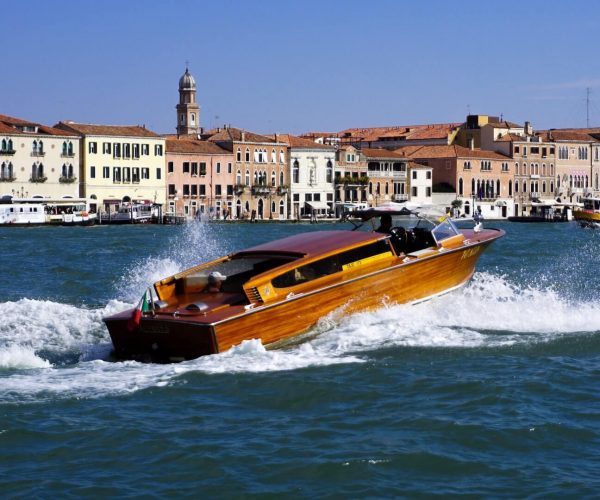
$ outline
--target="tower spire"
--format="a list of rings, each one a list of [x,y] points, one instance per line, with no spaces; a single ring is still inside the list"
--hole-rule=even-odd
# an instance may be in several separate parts
[[[186,60],[186,67],[185,72],[181,77],[179,81],[179,103],[176,107],[177,113],[177,126],[176,128],[178,136],[195,134],[197,135],[200,129],[200,108],[196,101],[196,83],[194,77],[190,74],[188,65],[189,61]]]

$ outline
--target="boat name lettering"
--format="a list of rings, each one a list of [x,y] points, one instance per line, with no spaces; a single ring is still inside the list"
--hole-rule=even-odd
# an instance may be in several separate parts
[[[466,249],[463,253],[461,257],[461,260],[468,258],[470,258],[476,255],[480,252],[481,247],[477,246],[477,247]]]

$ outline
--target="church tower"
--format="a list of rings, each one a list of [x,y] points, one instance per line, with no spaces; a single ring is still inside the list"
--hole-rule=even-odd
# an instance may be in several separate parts
[[[200,108],[196,101],[196,85],[194,77],[190,74],[187,66],[185,72],[181,77],[179,81],[179,103],[176,107],[177,111],[177,135],[181,136],[193,134],[198,134],[200,130]]]

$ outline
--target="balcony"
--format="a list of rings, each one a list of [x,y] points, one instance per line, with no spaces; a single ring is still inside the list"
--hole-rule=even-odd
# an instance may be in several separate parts
[[[393,201],[398,202],[406,201],[410,198],[408,198],[408,194],[397,194],[393,195]]]
[[[406,171],[384,171],[371,170],[367,171],[367,178],[379,178],[400,179],[406,179],[407,176]]]
[[[0,150],[0,155],[7,155],[11,156],[15,154],[16,151],[13,149],[3,149],[5,150]]]
[[[239,196],[245,192],[247,186],[244,184],[237,184],[234,186],[234,190],[235,194]]]
[[[256,186],[252,186],[252,195],[256,195],[260,196],[262,195],[266,195],[270,193],[270,189],[268,186],[258,185],[254,185]]]
[[[15,176],[2,176],[4,177],[0,177],[0,182],[13,182],[17,179],[16,178]]]
[[[277,194],[280,195],[284,195],[289,193],[289,187],[287,186],[279,186],[277,189]]]
[[[31,177],[29,180],[29,182],[34,183],[43,183],[47,181],[47,177],[43,176],[37,176],[35,177]]]
[[[32,151],[30,155],[30,156],[35,157],[43,157],[45,156],[45,152],[41,151]]]
[[[63,151],[60,156],[62,157],[60,158],[73,158],[75,156],[74,152],[67,152]]]
[[[59,178],[59,183],[64,184],[69,184],[74,183],[77,179],[76,177],[62,176],[60,177]]]

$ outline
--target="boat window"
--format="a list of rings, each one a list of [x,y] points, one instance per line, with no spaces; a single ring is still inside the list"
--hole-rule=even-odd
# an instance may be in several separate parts
[[[438,243],[443,240],[457,235],[459,234],[459,232],[454,224],[447,218],[432,230],[432,234]]]
[[[297,285],[303,283],[368,263],[379,257],[387,257],[392,255],[389,240],[381,240],[374,243],[357,248],[316,261],[294,269],[274,278],[272,281],[273,286],[277,288],[285,288]]]

